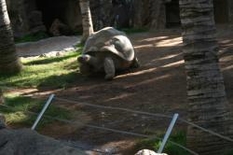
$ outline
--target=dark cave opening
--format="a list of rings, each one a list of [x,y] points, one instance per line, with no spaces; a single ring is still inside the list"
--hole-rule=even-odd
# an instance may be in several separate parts
[[[179,27],[181,25],[180,20],[179,0],[172,0],[168,3],[166,3],[166,27],[168,28],[175,27]]]
[[[214,0],[213,2],[214,6],[214,10],[215,22],[218,23],[222,24],[230,22],[229,21],[229,12],[228,1],[226,0]]]
[[[48,30],[49,30],[52,24],[55,20],[55,19],[59,19],[61,22],[66,24],[66,17],[67,1],[63,0],[55,0],[57,1],[51,0],[36,0],[36,5],[38,10],[42,12],[42,18],[43,22],[47,29]]]

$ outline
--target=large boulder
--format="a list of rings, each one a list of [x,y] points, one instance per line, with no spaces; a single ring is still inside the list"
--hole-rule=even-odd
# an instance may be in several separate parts
[[[85,155],[87,154],[77,149],[67,146],[60,142],[48,137],[40,135],[35,131],[28,129],[23,129],[15,130],[6,128],[2,128],[1,130],[0,128],[0,155]]]

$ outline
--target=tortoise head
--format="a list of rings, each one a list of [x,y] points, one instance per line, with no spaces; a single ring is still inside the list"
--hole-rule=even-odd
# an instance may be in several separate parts
[[[80,63],[88,63],[90,60],[91,56],[87,54],[85,54],[80,56],[77,58],[77,61]]]

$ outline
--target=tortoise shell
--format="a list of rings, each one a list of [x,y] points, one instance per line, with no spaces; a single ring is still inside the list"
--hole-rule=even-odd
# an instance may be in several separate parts
[[[117,30],[111,27],[107,27],[105,28],[100,30],[92,34],[87,40],[84,46],[84,48],[82,54],[98,55],[99,54],[103,55],[103,53],[107,53],[107,54],[111,53],[121,59],[129,62],[134,60],[135,56],[134,48],[133,47],[130,41],[127,37],[125,33]]]

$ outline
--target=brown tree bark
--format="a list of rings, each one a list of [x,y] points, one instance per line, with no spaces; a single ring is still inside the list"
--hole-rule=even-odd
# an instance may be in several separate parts
[[[21,69],[21,64],[19,60],[17,55],[13,38],[13,33],[11,27],[6,4],[5,0],[0,0],[0,73],[16,73],[20,71]]]
[[[212,0],[180,0],[180,10],[181,22],[183,30],[183,42],[184,44],[183,49],[187,79],[187,89],[189,105],[189,117],[190,121],[209,130],[219,133],[228,137],[232,137],[233,132],[232,127],[232,116],[229,110],[228,102],[226,96],[224,82],[218,63],[218,51],[219,49],[217,41],[215,37],[215,31],[216,31],[213,12],[213,5]],[[223,154],[227,149],[232,147],[232,143],[209,134],[191,126],[188,128],[187,141],[188,145],[192,150],[197,152],[202,155],[212,155]]]
[[[87,39],[93,32],[93,27],[91,15],[89,0],[79,0],[80,7],[82,16],[82,24],[83,30],[82,41],[80,42],[84,43]]]

